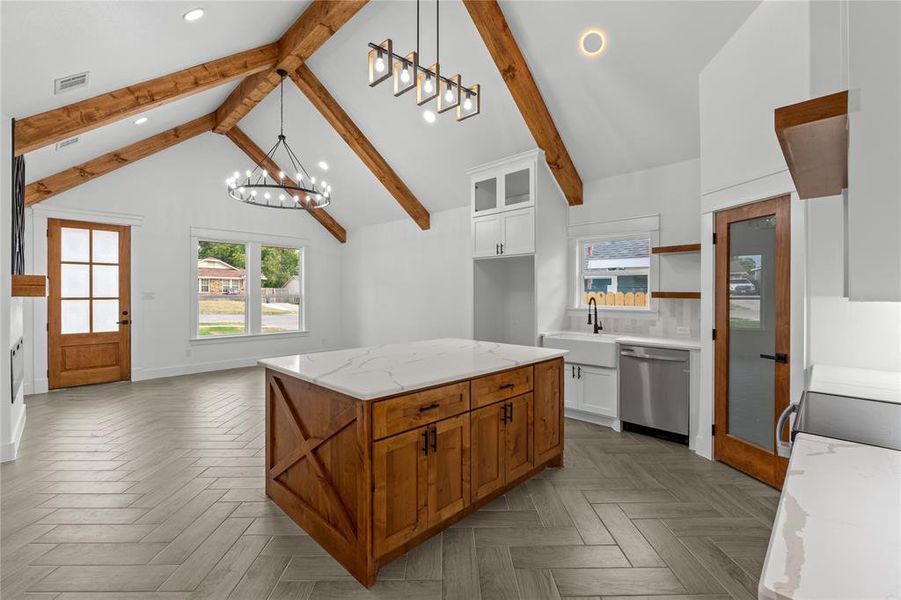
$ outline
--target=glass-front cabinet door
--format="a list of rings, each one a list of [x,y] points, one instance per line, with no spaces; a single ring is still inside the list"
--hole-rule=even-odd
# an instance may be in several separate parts
[[[473,215],[488,214],[499,210],[498,184],[498,179],[493,176],[476,181],[473,185]]]
[[[504,178],[504,208],[520,208],[532,205],[533,196],[532,191],[532,181],[531,170],[528,166],[521,169],[505,173]]]
[[[480,216],[512,209],[525,208],[534,205],[534,170],[532,164],[525,164],[521,161],[514,165],[504,165],[489,173],[482,173],[473,176],[471,193],[472,197],[472,213],[474,217]]]

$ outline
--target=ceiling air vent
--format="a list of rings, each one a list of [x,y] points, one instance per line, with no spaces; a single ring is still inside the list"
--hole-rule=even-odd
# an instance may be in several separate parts
[[[54,81],[54,86],[55,94],[59,94],[73,90],[87,85],[88,81],[88,72],[84,72],[82,73],[76,74],[60,78]]]
[[[55,145],[55,149],[58,151],[62,149],[75,144],[79,141],[79,137],[76,136],[59,142]]]

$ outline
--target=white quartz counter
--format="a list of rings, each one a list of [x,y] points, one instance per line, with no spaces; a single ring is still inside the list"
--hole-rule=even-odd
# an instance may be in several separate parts
[[[602,342],[614,342],[619,344],[666,348],[684,350],[700,350],[701,346],[700,340],[689,338],[668,338],[644,336],[630,335],[605,332],[601,334],[594,334],[583,331],[555,331],[541,334],[545,336],[573,336],[578,339]]]
[[[429,387],[564,356],[567,350],[503,344],[448,338],[316,353],[292,355],[260,360],[259,364],[299,379],[363,400],[368,400]]]
[[[889,402],[901,403],[901,372],[856,368],[843,367],[820,364],[816,364],[811,367],[807,389],[814,392],[871,399]]]
[[[851,600],[901,598],[901,452],[806,434],[798,434],[795,438],[788,470],[759,584],[758,597],[767,600]]]

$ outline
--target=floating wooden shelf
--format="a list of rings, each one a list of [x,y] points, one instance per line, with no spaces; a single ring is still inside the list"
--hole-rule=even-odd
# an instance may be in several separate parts
[[[775,131],[800,198],[805,199],[837,195],[848,185],[848,91],[838,93],[775,109]]]
[[[12,291],[11,295],[14,297],[45,297],[47,291],[46,280],[46,276],[42,275],[12,275]]]
[[[656,291],[651,293],[653,298],[662,299],[700,299],[701,296],[700,292],[670,292]]]
[[[688,244],[664,246],[660,246],[651,248],[653,254],[687,253],[695,253],[700,252],[701,246],[698,242],[698,244]]]

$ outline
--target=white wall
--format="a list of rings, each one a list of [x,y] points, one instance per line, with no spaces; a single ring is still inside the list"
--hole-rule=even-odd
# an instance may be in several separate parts
[[[355,229],[350,232],[344,254],[342,304],[343,309],[345,344],[352,347],[442,337],[470,338],[472,334],[472,264],[470,242],[470,209],[468,204],[463,207],[431,214],[431,230],[421,231],[409,218]]]
[[[17,397],[12,402],[10,396],[10,380],[11,376],[9,354],[11,347],[22,336],[23,318],[23,306],[26,301],[21,298],[11,298],[11,223],[10,219],[12,195],[11,158],[11,119],[4,114],[0,118],[0,200],[0,271],[0,297],[2,301],[0,308],[0,393],[0,461],[15,458],[24,425],[26,412],[24,401],[23,389],[19,390]]]
[[[774,131],[774,108],[808,99],[810,90],[810,3],[805,1],[789,2],[765,0],[700,73],[701,197],[701,222],[706,231],[702,239],[702,281],[701,322],[704,329],[713,327],[713,249],[711,244],[712,212],[795,191]],[[804,386],[806,297],[806,213],[803,205],[793,193],[791,213],[791,344],[790,400],[797,401]],[[702,335],[700,412],[713,421],[713,343],[708,335]],[[712,456],[712,438],[702,422],[696,446],[701,455]]]
[[[56,216],[85,220],[132,223],[132,304],[133,380],[249,365],[261,357],[342,347],[342,323],[339,301],[341,293],[341,245],[307,214],[266,210],[240,204],[227,198],[223,180],[232,169],[248,164],[248,160],[228,139],[212,134],[205,134],[67,192],[35,207],[32,217],[29,271],[46,273],[46,218]],[[194,250],[190,242],[190,227],[285,236],[303,240],[306,245],[307,309],[307,335],[290,334],[234,340],[221,339],[193,341],[190,321],[196,284],[189,275]],[[46,300],[38,299],[26,311],[26,330],[32,334],[30,370],[34,392],[46,390]]]

